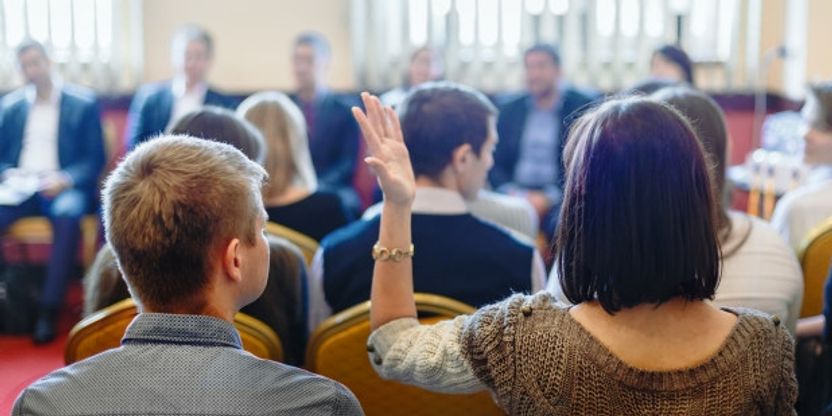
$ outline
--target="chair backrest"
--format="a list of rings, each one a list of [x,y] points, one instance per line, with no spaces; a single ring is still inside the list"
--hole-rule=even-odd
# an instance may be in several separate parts
[[[112,348],[118,348],[127,328],[138,313],[136,305],[132,299],[128,298],[101,310],[87,317],[74,326],[70,332],[65,349],[64,359],[67,365],[71,364]],[[262,322],[246,314],[238,313],[235,317],[235,325],[240,335],[245,350],[258,357],[275,361],[282,361],[283,357],[282,345],[278,336],[272,329]]]
[[[832,259],[832,216],[822,224],[811,231],[801,245],[800,260],[804,278],[804,290],[803,303],[801,311],[801,317],[818,315],[822,312],[823,304],[824,286],[829,272]]]
[[[339,313],[324,321],[314,332],[310,338],[307,349],[306,365],[309,370],[341,382],[355,394],[367,415],[428,415],[447,414],[500,415],[504,414],[494,402],[488,392],[464,395],[453,395],[437,393],[391,381],[381,379],[370,365],[365,344],[370,333],[369,312],[370,302],[366,301]],[[419,319],[423,323],[434,323],[461,314],[473,313],[474,307],[439,295],[417,293],[415,297],[418,312],[431,315]]]
[[[319,243],[311,237],[279,224],[272,222],[267,222],[266,229],[269,233],[286,239],[295,244],[301,251],[306,261],[307,266],[311,266],[313,258],[319,247]]]
[[[52,244],[52,227],[47,217],[35,216],[22,218],[13,223],[6,232],[6,236],[21,243],[30,244]],[[82,240],[82,251],[84,266],[87,267],[91,264],[97,251],[99,220],[96,215],[88,215],[83,217],[81,222]]]

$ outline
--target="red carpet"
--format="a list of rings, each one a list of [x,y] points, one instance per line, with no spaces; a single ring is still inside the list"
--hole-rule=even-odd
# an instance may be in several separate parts
[[[67,299],[67,306],[63,309],[59,323],[59,335],[54,341],[46,345],[38,346],[34,345],[29,336],[12,336],[0,335],[0,415],[10,414],[15,399],[23,389],[34,381],[55,369],[63,367],[63,352],[68,332],[79,319],[82,301],[82,293],[80,282],[75,281],[69,289]]]

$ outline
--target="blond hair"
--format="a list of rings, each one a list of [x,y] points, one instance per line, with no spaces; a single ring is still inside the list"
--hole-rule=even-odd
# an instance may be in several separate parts
[[[120,163],[106,181],[103,192],[104,221],[107,239],[114,251],[120,268],[133,294],[144,305],[161,312],[173,307],[197,309],[204,306],[202,296],[211,272],[212,252],[223,247],[233,238],[238,238],[246,244],[254,245],[257,237],[255,224],[263,209],[260,190],[268,176],[264,169],[230,145],[186,136],[167,135],[142,143]]]
[[[270,180],[263,190],[263,195],[266,200],[281,195],[291,186],[298,186],[313,192],[317,189],[317,180],[309,149],[304,117],[299,109],[286,94],[273,91],[267,91],[254,94],[242,102],[236,112],[258,128],[266,140],[266,149],[265,167],[270,176]]]

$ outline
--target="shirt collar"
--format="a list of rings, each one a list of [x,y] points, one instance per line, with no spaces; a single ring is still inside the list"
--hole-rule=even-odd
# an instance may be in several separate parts
[[[160,343],[211,346],[224,346],[242,349],[242,343],[238,332],[232,324],[218,318],[202,315],[169,314],[161,313],[140,313],[132,322],[128,328],[122,340],[122,344],[133,343]]]
[[[175,98],[180,98],[187,93],[186,87],[187,83],[185,77],[181,76],[177,76],[172,80],[171,85],[171,90]],[[199,96],[204,96],[207,91],[207,84],[203,81],[201,81],[196,84],[191,92],[191,94]]]
[[[417,187],[412,207],[412,212],[416,214],[450,215],[467,214],[469,210],[465,201],[459,192],[447,189],[434,187]]]
[[[556,85],[557,96],[555,101],[550,108],[537,108],[534,96],[528,95],[527,99],[527,103],[528,107],[532,112],[537,111],[550,113],[559,113],[563,105],[564,99],[564,92],[567,86],[566,82],[562,80],[559,80]]]
[[[63,82],[61,77],[55,74],[54,73],[51,77],[52,88],[47,102],[52,105],[57,105],[60,100],[61,93],[63,86]],[[24,87],[24,91],[25,97],[29,105],[35,105],[37,98],[37,93],[35,85],[30,83]]]

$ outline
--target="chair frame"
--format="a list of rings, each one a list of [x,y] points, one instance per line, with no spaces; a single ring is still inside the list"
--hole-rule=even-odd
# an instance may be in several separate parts
[[[799,258],[804,280],[804,287],[803,304],[800,316],[805,317],[820,314],[821,312],[816,305],[811,306],[807,305],[807,299],[811,297],[815,300],[820,296],[819,302],[822,308],[823,302],[823,285],[828,274],[824,274],[821,281],[807,281],[808,267],[807,263],[809,260],[808,255],[814,244],[822,239],[827,238],[832,239],[832,216],[811,230],[803,240],[800,246],[798,258]],[[820,288],[820,293],[809,293],[809,288]],[[808,276],[811,279],[816,280],[812,277]],[[811,302],[815,304],[818,302]]]
[[[298,247],[305,258],[307,266],[311,266],[313,258],[319,247],[318,241],[302,233],[277,223],[270,221],[266,223],[266,231],[271,234],[287,239]]]
[[[64,353],[64,362],[68,364],[78,361],[76,354],[77,346],[86,335],[98,331],[113,318],[132,318],[139,314],[137,303],[131,298],[127,298],[94,313],[78,322],[70,331]],[[281,340],[273,329],[258,319],[239,311],[234,318],[234,324],[241,336],[249,336],[258,340],[269,347],[269,357],[260,357],[275,361],[282,361],[284,356]]]

